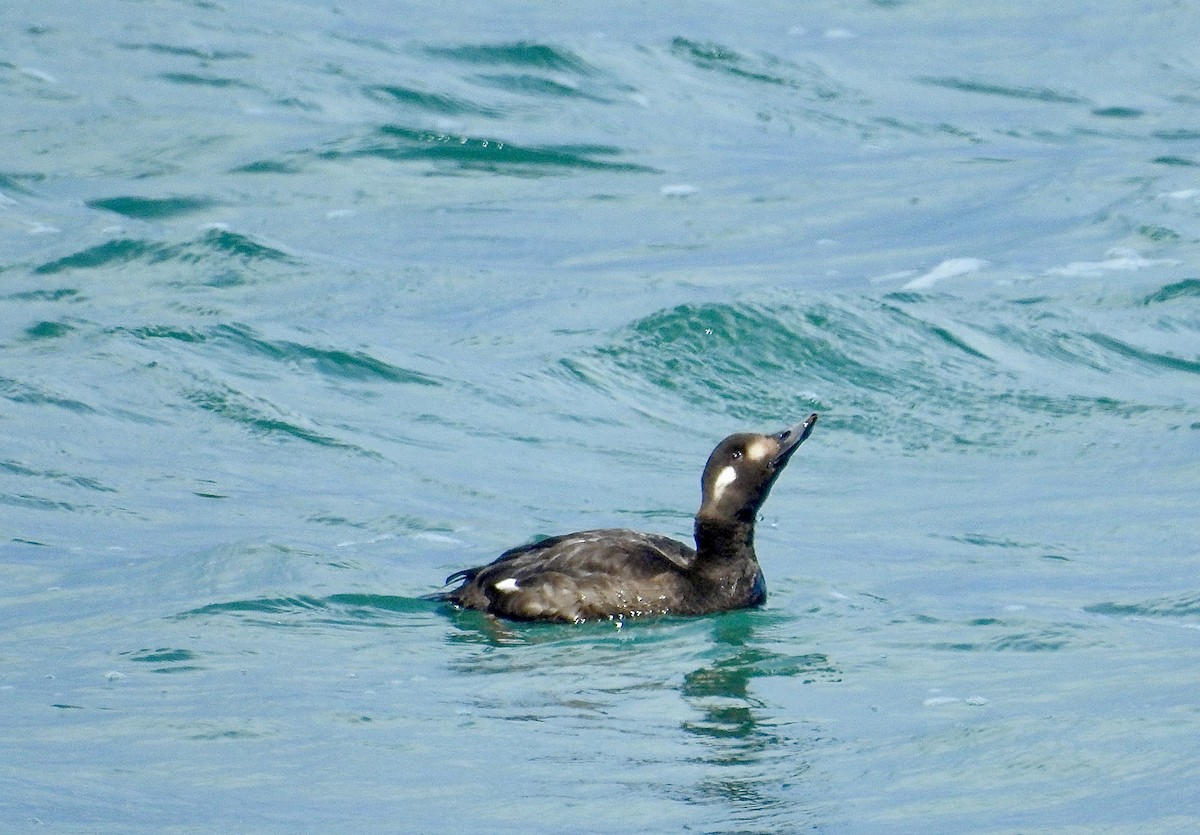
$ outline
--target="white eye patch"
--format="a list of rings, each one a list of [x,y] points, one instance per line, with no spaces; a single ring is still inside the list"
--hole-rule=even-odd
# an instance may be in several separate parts
[[[772,445],[765,439],[757,439],[749,444],[746,450],[746,454],[748,458],[756,462],[766,459],[772,452]]]
[[[732,466],[728,466],[719,472],[713,483],[713,493],[712,497],[714,501],[718,501],[725,489],[737,479],[737,470]]]
[[[511,593],[517,591],[519,588],[518,581],[514,578],[506,578],[506,579],[499,581],[494,584],[494,588],[499,591],[506,593]]]

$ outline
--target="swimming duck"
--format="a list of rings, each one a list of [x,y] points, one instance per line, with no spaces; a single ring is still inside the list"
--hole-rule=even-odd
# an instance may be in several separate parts
[[[433,595],[433,599],[519,621],[579,622],[670,615],[696,615],[759,606],[766,600],[765,582],[753,547],[756,518],[772,486],[798,447],[811,433],[818,417],[814,413],[800,423],[773,434],[738,433],[721,440],[710,456],[702,474],[702,501],[694,522],[695,548],[668,537],[622,529],[597,529],[561,535],[509,549],[488,565],[458,571],[447,578],[446,584],[461,583],[457,588]]]

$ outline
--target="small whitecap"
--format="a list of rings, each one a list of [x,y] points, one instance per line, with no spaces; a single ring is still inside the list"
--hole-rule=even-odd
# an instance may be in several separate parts
[[[390,533],[385,533],[362,540],[348,540],[335,543],[334,547],[341,548],[350,547],[373,544],[393,539],[395,539],[395,535]]]
[[[666,197],[677,198],[684,198],[698,193],[699,187],[690,184],[683,183],[677,184],[666,185],[660,188],[660,194]]]
[[[432,532],[419,532],[412,535],[412,538],[424,541],[441,544],[461,546],[466,543],[462,540],[448,535]]]
[[[843,28],[829,28],[822,34],[826,39],[833,40],[844,40],[856,38],[858,36],[850,30]]]
[[[345,208],[347,209],[337,209],[329,211],[325,214],[326,219],[337,219],[354,216],[357,210]]]
[[[117,681],[125,679],[127,676],[121,672],[115,671],[110,671],[104,674],[104,678],[109,681]]]
[[[1133,271],[1156,266],[1176,266],[1182,262],[1172,259],[1147,259],[1135,250],[1124,248],[1112,248],[1105,253],[1106,259],[1102,261],[1087,261],[1073,262],[1063,267],[1052,268],[1046,271],[1044,275],[1054,275],[1072,277],[1087,277],[1098,276],[1111,271]]]
[[[29,67],[20,67],[19,72],[27,77],[46,83],[53,84],[59,83],[55,77],[44,71]]]
[[[988,704],[989,700],[983,696],[974,695],[965,699],[965,704],[972,706],[983,706]]]
[[[922,704],[927,707],[937,707],[957,703],[961,701],[959,698],[950,696],[934,696],[924,700]]]
[[[1200,189],[1186,189],[1177,191],[1164,193],[1160,196],[1171,199],[1182,200],[1190,200],[1200,198]]]
[[[977,258],[955,258],[944,260],[928,272],[916,278],[904,285],[902,289],[909,290],[927,289],[944,280],[968,275],[990,266],[988,261]]]

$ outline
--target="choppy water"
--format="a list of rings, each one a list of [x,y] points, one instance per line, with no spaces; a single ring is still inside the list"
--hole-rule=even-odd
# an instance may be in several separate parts
[[[17,831],[1190,832],[1200,825],[1195,759],[1200,730],[1200,518],[1200,16],[1186,4],[858,3],[643,6],[133,2],[42,2],[0,10],[0,506],[0,828]],[[705,455],[729,431],[776,428],[816,409],[823,419],[765,506],[758,544],[771,595],[766,609],[703,619],[575,627],[507,626],[421,601],[446,575],[536,535],[618,524],[687,537]]]

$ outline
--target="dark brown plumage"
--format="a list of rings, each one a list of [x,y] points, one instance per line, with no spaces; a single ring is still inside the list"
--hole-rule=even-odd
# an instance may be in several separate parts
[[[702,475],[702,503],[695,520],[695,549],[667,537],[621,529],[598,529],[563,535],[511,549],[488,565],[459,571],[447,578],[447,584],[462,581],[460,586],[433,598],[514,620],[575,622],[663,615],[696,615],[760,605],[765,601],[765,584],[753,547],[755,519],[774,482],[796,449],[809,436],[818,417],[815,413],[801,423],[774,434],[738,433],[723,440],[712,453]]]

